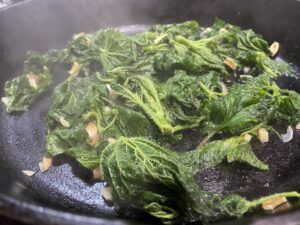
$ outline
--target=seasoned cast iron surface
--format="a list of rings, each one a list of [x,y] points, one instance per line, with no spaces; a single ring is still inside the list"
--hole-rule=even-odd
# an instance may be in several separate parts
[[[63,47],[72,34],[83,30],[88,32],[105,27],[112,27],[121,26],[124,32],[138,32],[144,29],[149,24],[182,21],[189,19],[199,20],[201,24],[210,24],[216,16],[246,28],[253,28],[271,41],[276,40],[283,44],[286,48],[280,52],[293,61],[295,66],[300,62],[298,53],[300,36],[299,2],[280,0],[269,1],[265,0],[246,2],[224,0],[204,1],[197,0],[189,1],[183,6],[180,1],[168,0],[138,0],[99,1],[93,0],[73,0],[71,5],[67,0],[39,0],[25,3],[16,7],[0,12],[0,95],[3,95],[4,82],[19,72],[27,50],[36,50],[44,52],[51,47]],[[18,214],[20,219],[32,222],[41,221],[45,224],[105,224],[112,223],[109,219],[101,221],[94,218],[75,216],[63,212],[65,211],[109,218],[115,218],[117,214],[113,208],[104,203],[99,192],[104,183],[96,183],[92,181],[90,172],[80,167],[73,159],[63,156],[55,158],[54,165],[45,173],[38,172],[32,177],[27,177],[22,174],[21,170],[30,170],[39,171],[38,164],[41,160],[44,150],[44,140],[46,132],[45,119],[51,100],[51,90],[38,99],[28,112],[22,113],[7,114],[1,103],[0,110],[0,212],[12,216]],[[238,193],[250,199],[264,195],[282,191],[300,190],[300,133],[296,132],[294,139],[288,143],[284,144],[275,136],[271,137],[271,142],[264,145],[254,143],[256,155],[270,166],[270,170],[266,172],[261,172],[241,164],[228,164],[224,163],[214,169],[200,172],[194,177],[204,189],[222,194]],[[283,86],[300,91],[300,81],[283,78],[278,82]],[[198,141],[197,136],[191,135],[179,149],[188,149]],[[66,71],[56,67],[56,83],[64,79],[67,75]],[[298,213],[290,216],[282,216],[282,221],[289,220],[298,221]],[[256,217],[246,217],[240,224],[250,223]],[[280,12],[286,12],[286,21],[275,16]],[[49,207],[60,211],[36,207],[35,204]],[[267,224],[263,219],[254,224]],[[150,219],[142,215],[142,222]],[[134,224],[125,221],[116,224]],[[29,215],[29,220],[24,219],[24,214]],[[269,224],[278,224],[270,219]],[[256,7],[261,4],[265,7]],[[7,210],[9,206],[13,210]],[[234,223],[229,220],[228,224]],[[55,217],[49,220],[51,216]]]

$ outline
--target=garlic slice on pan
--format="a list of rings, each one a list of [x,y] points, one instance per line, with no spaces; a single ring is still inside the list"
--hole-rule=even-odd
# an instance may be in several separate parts
[[[264,128],[260,128],[258,131],[258,138],[262,144],[263,143],[269,142],[269,135],[268,131]]]
[[[101,190],[102,197],[103,197],[105,201],[107,201],[111,202],[112,200],[112,187],[103,187]]]
[[[27,170],[22,170],[22,173],[26,175],[27,176],[31,177],[32,176],[36,173],[35,171]]]
[[[293,130],[291,126],[288,126],[287,131],[286,133],[281,135],[282,140],[285,144],[286,143],[292,140],[293,138]]]
[[[272,210],[281,205],[287,202],[287,201],[286,197],[279,197],[265,202],[262,204],[262,208],[265,210]]]
[[[277,52],[278,54],[279,48],[280,46],[278,42],[273,42],[269,48],[270,52],[271,52],[271,56],[273,57],[276,56]]]

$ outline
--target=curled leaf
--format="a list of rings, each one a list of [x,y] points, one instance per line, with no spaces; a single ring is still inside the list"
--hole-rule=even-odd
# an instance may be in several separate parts
[[[233,70],[236,70],[237,66],[238,66],[236,62],[233,58],[228,57],[224,60],[224,64],[225,64]]]

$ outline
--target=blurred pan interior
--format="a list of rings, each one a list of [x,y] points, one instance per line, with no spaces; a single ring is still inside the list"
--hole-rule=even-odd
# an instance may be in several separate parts
[[[231,0],[113,0],[31,0],[0,11],[0,96],[3,96],[3,89],[5,81],[11,79],[20,71],[27,51],[32,50],[45,52],[50,48],[62,48],[75,32],[89,32],[108,27],[117,27],[128,33],[142,31],[151,24],[162,23],[180,22],[193,19],[198,21],[202,25],[210,25],[216,17],[245,28],[251,28],[265,37],[268,41],[279,41],[284,47],[281,52],[282,56],[292,62],[295,66],[300,65],[300,2],[295,0],[255,0],[251,1]],[[44,141],[46,131],[44,119],[51,101],[50,91],[39,99],[36,103],[28,112],[8,115],[1,104],[0,112],[0,213],[26,222],[40,224],[126,224],[157,223],[141,214],[139,220],[120,219],[112,207],[106,205],[100,195],[100,190],[103,184],[92,182],[90,178],[91,174],[79,167],[72,159],[65,157],[57,158],[53,167],[46,173],[38,173],[32,177],[27,177],[22,174],[21,170],[31,170],[38,171],[38,164],[43,155]],[[224,165],[198,175],[199,183],[203,184],[207,190],[214,191],[222,194],[236,192],[250,198],[281,191],[300,190],[300,164],[296,163],[300,160],[300,136],[298,132],[293,141],[287,144],[283,144],[277,139],[265,147],[258,146],[255,148],[256,154],[271,166],[270,171],[263,173],[238,164],[233,165],[230,172],[224,172]],[[278,224],[297,223],[300,218],[300,212],[295,209],[287,213],[270,216],[262,215],[251,215],[241,220],[224,222],[219,224]],[[282,79],[278,82],[285,87],[300,91],[300,82],[296,80]],[[57,71],[56,83],[66,75],[64,71]]]

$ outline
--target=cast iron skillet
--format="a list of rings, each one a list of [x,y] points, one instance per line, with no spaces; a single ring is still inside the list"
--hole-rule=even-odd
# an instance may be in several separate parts
[[[33,0],[0,11],[0,96],[3,96],[4,82],[14,77],[20,70],[27,51],[34,50],[44,52],[51,48],[62,48],[73,34],[83,31],[88,32],[107,27],[119,27],[126,32],[137,32],[154,23],[178,22],[193,19],[198,20],[201,25],[210,25],[216,16],[245,28],[252,28],[270,41],[279,41],[284,47],[280,54],[296,65],[300,65],[300,42],[300,2],[292,0],[255,0],[249,1],[229,0],[107,0]],[[0,109],[0,213],[28,223],[45,224],[94,224],[157,224],[157,222],[142,214],[136,214],[137,219],[124,219],[126,215],[118,216],[112,207],[106,205],[99,194],[103,184],[92,182],[90,172],[79,167],[74,160],[66,157],[55,158],[54,166],[46,173],[37,173],[33,178],[22,175],[21,170],[38,170],[38,163],[43,155],[43,146],[46,129],[44,121],[50,102],[50,91],[40,98],[28,112],[7,115],[2,104]],[[300,134],[297,132],[292,142],[284,144],[276,137],[272,137],[272,142],[264,146],[256,144],[255,151],[258,157],[270,165],[270,170],[263,173],[241,164],[234,164],[230,166],[223,164],[214,169],[199,174],[196,178],[207,190],[225,194],[232,192],[240,193],[250,199],[264,195],[282,191],[300,190],[300,163]],[[296,224],[300,218],[300,211],[294,209],[288,212],[267,216],[262,213],[247,216],[240,220],[229,220],[219,224]],[[283,86],[300,92],[300,81],[283,78],[278,83]],[[66,71],[57,71],[59,76],[55,78],[56,82],[64,78]],[[190,144],[196,140],[192,137],[183,148],[190,148]]]

